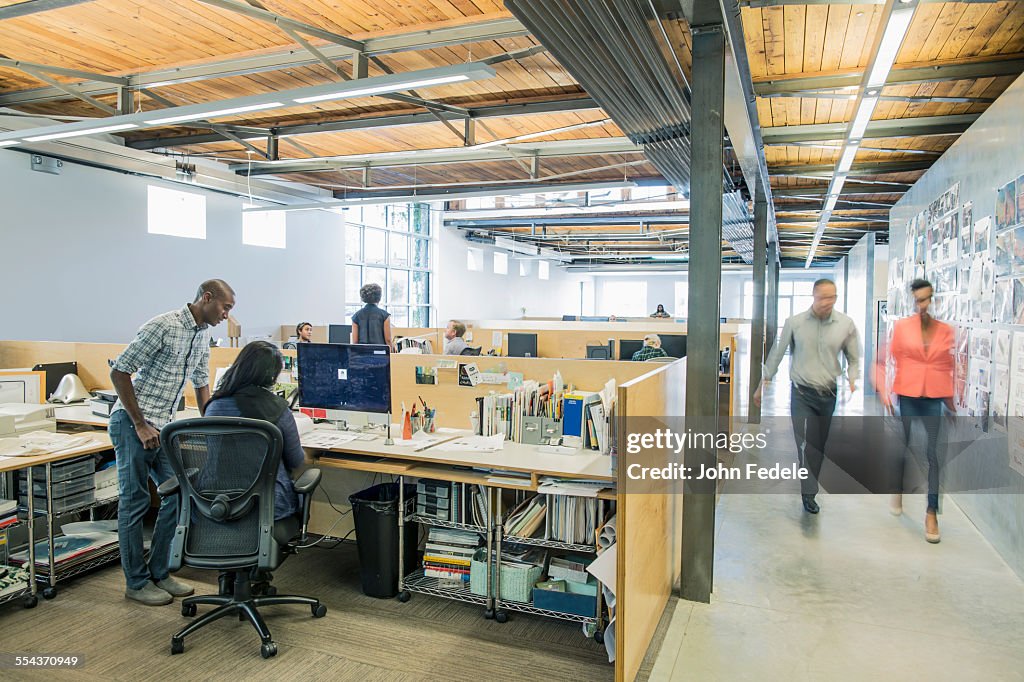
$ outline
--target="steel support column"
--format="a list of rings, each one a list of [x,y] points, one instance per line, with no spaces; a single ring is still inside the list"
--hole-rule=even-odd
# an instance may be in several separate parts
[[[694,19],[691,23],[693,64],[692,72],[691,177],[689,250],[688,335],[685,410],[688,429],[704,432],[717,429],[720,336],[719,332],[723,203],[722,172],[724,125],[725,57],[725,36],[717,0],[694,0]],[[690,480],[683,502],[681,581],[681,595],[684,599],[708,603],[712,589],[714,549],[715,481]],[[684,456],[684,465],[692,472],[717,466],[717,450],[713,447],[688,447]]]
[[[768,269],[766,280],[766,308],[765,355],[769,354],[776,340],[778,331],[778,304],[779,276],[778,243],[770,243],[768,247],[768,257],[767,261]]]
[[[766,197],[758,185],[754,205],[753,284],[753,310],[750,343],[750,364],[748,394],[748,419],[751,424],[760,424],[761,412],[760,405],[755,403],[751,396],[760,384],[762,376],[761,370],[765,351],[765,284],[767,253],[767,225],[768,209]]]

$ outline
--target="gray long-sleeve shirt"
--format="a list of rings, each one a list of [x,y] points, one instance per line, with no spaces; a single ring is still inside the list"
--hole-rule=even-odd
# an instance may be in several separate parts
[[[840,312],[833,310],[828,318],[821,320],[810,309],[792,316],[786,320],[779,343],[775,344],[763,368],[763,376],[766,381],[774,378],[780,363],[787,350],[791,350],[792,358],[790,376],[793,383],[825,390],[834,390],[836,379],[842,372],[838,358],[840,351],[846,356],[848,364],[848,375],[853,381],[859,376],[860,364],[860,349],[858,333],[852,319]]]

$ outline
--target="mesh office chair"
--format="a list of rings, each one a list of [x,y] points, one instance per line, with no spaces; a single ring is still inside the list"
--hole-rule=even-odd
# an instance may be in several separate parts
[[[161,446],[167,454],[176,477],[164,482],[157,490],[162,497],[179,494],[181,505],[171,550],[170,571],[186,566],[220,571],[220,594],[195,596],[182,600],[182,616],[195,616],[198,604],[210,604],[218,607],[189,624],[171,638],[171,654],[184,652],[184,637],[217,619],[237,613],[240,619],[247,618],[261,637],[261,654],[265,659],[275,655],[278,649],[257,607],[282,604],[303,604],[309,606],[314,617],[324,617],[327,608],[312,597],[278,595],[269,582],[286,553],[295,552],[294,536],[304,537],[309,515],[311,497],[322,476],[318,469],[308,469],[292,484],[299,495],[301,517],[274,521],[274,487],[283,447],[283,437],[276,425],[262,420],[227,417],[207,417],[170,422],[160,433]]]

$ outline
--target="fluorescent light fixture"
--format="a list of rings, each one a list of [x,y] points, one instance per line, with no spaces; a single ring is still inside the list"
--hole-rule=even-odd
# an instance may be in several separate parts
[[[846,147],[840,159],[836,169],[836,173],[846,173],[851,169],[854,158],[858,150],[856,147]]]
[[[82,130],[74,130],[63,132],[59,132],[29,137],[24,138],[26,141],[35,142],[75,137],[133,129],[139,126],[133,123],[123,123],[125,124],[112,125],[90,128]]]
[[[4,147],[11,146],[18,144],[19,144],[20,140],[7,140],[3,141],[0,141],[0,147]]]
[[[915,12],[916,6],[902,8],[894,8],[890,15],[868,77],[867,87],[879,87],[885,84]]]
[[[305,104],[337,99],[361,97],[389,92],[395,92],[436,85],[445,84],[469,80],[469,76],[465,74],[454,75],[434,78],[416,79],[389,85],[384,85],[365,88],[342,90],[335,92],[292,99],[298,103]]]
[[[145,125],[169,125],[244,112],[293,106],[293,102],[303,103],[322,100],[399,91],[430,85],[492,78],[497,74],[490,66],[476,62],[427,69],[411,72],[370,77],[340,84],[336,82],[209,102],[108,117],[101,122],[91,120],[42,126],[34,129],[0,133],[0,143],[15,140],[40,141],[25,137],[31,135],[35,138],[56,139],[136,128]],[[98,124],[104,126],[102,131],[97,129]]]
[[[863,138],[878,101],[878,97],[871,97],[865,96],[861,100],[849,132],[849,138],[859,140]]]
[[[161,125],[189,121],[214,118],[231,114],[255,111],[282,107],[286,105],[280,102],[268,102],[266,103],[256,104],[222,109],[199,113],[192,113],[144,121],[148,125]]]
[[[507,250],[514,253],[518,253],[526,255],[535,256],[538,254],[538,247],[534,245],[518,242],[513,239],[502,237],[495,237],[494,243],[495,247]]]

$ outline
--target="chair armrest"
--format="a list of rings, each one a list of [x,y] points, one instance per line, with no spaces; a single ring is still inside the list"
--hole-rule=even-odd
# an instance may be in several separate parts
[[[317,468],[312,468],[304,471],[293,483],[293,488],[295,492],[301,495],[306,495],[312,492],[320,483],[322,476],[321,470]]]
[[[179,481],[175,475],[160,484],[157,489],[158,495],[162,498],[180,493],[180,488]],[[191,468],[186,470],[186,475],[191,482],[199,472],[199,468]]]

